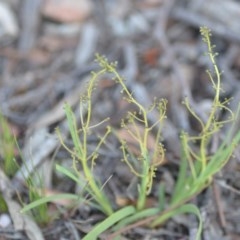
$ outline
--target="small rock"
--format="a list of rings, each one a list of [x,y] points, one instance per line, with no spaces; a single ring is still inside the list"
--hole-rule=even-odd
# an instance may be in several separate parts
[[[66,23],[75,22],[80,22],[84,20],[91,14],[92,10],[92,5],[90,1],[86,0],[47,0],[49,1],[45,1],[42,10],[43,17],[44,16],[53,20]]]
[[[11,222],[10,216],[7,214],[1,214],[0,217],[0,226],[1,228],[5,228],[9,226]]]

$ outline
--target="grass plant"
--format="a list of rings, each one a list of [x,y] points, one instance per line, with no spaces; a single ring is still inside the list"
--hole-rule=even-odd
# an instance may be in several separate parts
[[[28,199],[30,203],[35,203],[33,202],[41,201],[44,195],[43,176],[43,175],[36,171],[35,171],[31,174],[25,160],[21,153],[20,148],[19,150],[20,154],[24,164],[28,172],[28,177],[24,175],[22,176],[25,180],[26,186],[27,187]],[[49,215],[48,210],[47,202],[42,201],[42,203],[37,205],[36,206],[35,208],[31,208],[29,212],[27,213],[40,225],[46,225],[52,221],[53,217]],[[22,199],[20,195],[18,193],[18,197],[23,206],[27,206]],[[18,147],[19,148],[18,144],[16,143]]]
[[[140,102],[135,99],[134,94],[128,89],[122,76],[117,72],[115,63],[109,63],[107,59],[98,55],[96,58],[101,68],[98,72],[92,73],[92,77],[88,84],[86,94],[81,98],[80,107],[80,128],[78,128],[76,118],[72,110],[67,103],[64,107],[72,140],[74,145],[72,150],[65,144],[60,132],[57,132],[62,145],[67,149],[72,156],[73,162],[72,172],[58,165],[58,170],[84,188],[91,197],[90,205],[91,204],[106,214],[106,219],[94,227],[83,239],[88,240],[96,239],[104,231],[110,228],[114,236],[116,236],[129,227],[134,226],[141,221],[150,227],[156,227],[162,224],[172,217],[178,214],[189,213],[196,215],[199,220],[199,226],[196,239],[200,239],[202,227],[202,221],[199,209],[194,205],[188,202],[195,197],[211,184],[215,174],[220,171],[229,160],[232,155],[235,148],[240,141],[240,133],[228,133],[214,153],[208,151],[213,139],[218,135],[225,124],[234,124],[235,117],[232,111],[228,106],[229,99],[221,100],[221,73],[217,65],[213,44],[211,42],[211,31],[207,28],[203,26],[200,30],[203,40],[208,49],[206,54],[212,63],[214,69],[206,71],[215,93],[212,103],[211,111],[206,121],[201,119],[190,105],[186,97],[184,103],[190,114],[198,123],[201,129],[198,135],[191,137],[188,133],[182,132],[180,139],[181,143],[181,161],[179,171],[174,190],[169,203],[167,203],[164,188],[160,183],[159,186],[159,206],[152,208],[146,208],[146,202],[148,195],[151,191],[156,170],[164,160],[165,150],[162,141],[161,131],[166,117],[167,100],[155,101],[153,105],[146,109]],[[104,192],[104,183],[99,183],[94,174],[94,167],[98,156],[97,152],[104,142],[107,136],[112,132],[110,127],[107,127],[105,134],[100,138],[95,150],[90,152],[88,146],[88,138],[96,126],[91,126],[92,108],[92,97],[93,91],[96,86],[97,79],[107,73],[111,73],[115,82],[121,86],[121,91],[125,100],[132,104],[137,108],[137,112],[128,112],[126,118],[122,120],[121,127],[125,128],[138,145],[140,150],[139,156],[135,156],[128,147],[124,139],[120,139],[123,160],[129,167],[131,171],[138,179],[138,194],[135,206],[128,206],[118,209],[113,209],[113,205]],[[148,119],[148,115],[153,109],[157,110],[159,114],[159,118],[155,123],[151,124]],[[155,145],[153,149],[149,149],[147,143],[150,133],[155,133]],[[30,209],[47,200],[42,199],[32,203],[22,209],[23,212]],[[229,113],[229,119],[225,120],[221,120],[221,112]],[[143,132],[137,127],[140,123],[144,128]],[[86,110],[86,116],[82,113]],[[79,199],[85,200],[79,196]]]
[[[16,167],[14,159],[14,152],[15,148],[14,139],[9,125],[7,121],[4,117],[0,110],[0,166],[4,171],[4,173],[8,176],[10,176],[15,173],[16,169]],[[2,193],[0,193],[0,213],[8,212],[8,208],[3,196],[2,197]]]
[[[0,110],[0,156],[2,159],[1,165],[6,175],[11,176],[16,172],[17,168],[17,166],[14,159],[15,157],[15,147],[16,147],[15,143],[15,139],[13,135],[10,127],[7,121],[2,114]]]
[[[39,185],[35,182],[36,180],[32,177],[26,180],[28,192],[29,202],[32,202],[42,199],[44,189],[43,188],[42,182],[40,177],[37,176],[39,182],[40,179],[40,185]],[[48,212],[48,208],[47,203],[42,203],[44,204],[39,205],[32,209],[31,210],[31,214],[38,224],[43,225],[45,225],[51,222],[52,220],[52,216],[50,216]]]
[[[15,159],[15,149],[20,150],[16,140],[7,121],[4,117],[0,112],[0,149],[0,154],[2,158],[2,166],[5,173],[6,174],[11,177],[15,173],[19,167]],[[46,204],[42,204],[31,210],[31,214],[34,218],[39,224],[47,224],[50,220],[48,213],[47,206]],[[34,177],[29,177],[26,181],[28,192],[29,202],[33,202],[42,198],[42,194],[40,193],[39,186],[35,185]],[[0,193],[0,212],[8,211],[5,203],[4,199]],[[35,174],[39,182],[42,180],[39,175]]]

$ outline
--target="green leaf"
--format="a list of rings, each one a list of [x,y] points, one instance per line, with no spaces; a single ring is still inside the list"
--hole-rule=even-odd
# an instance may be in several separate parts
[[[71,137],[72,139],[77,152],[77,157],[80,158],[81,158],[83,153],[82,144],[78,135],[78,132],[76,120],[75,116],[72,110],[70,105],[66,103],[65,102],[64,108],[67,119],[68,125],[70,131]]]
[[[176,202],[176,200],[180,197],[181,199],[181,195],[185,193],[184,192],[186,184],[187,172],[188,164],[186,150],[187,152],[187,147],[185,142],[183,138],[184,138],[184,135],[182,133],[181,150],[181,158],[180,167],[178,175],[177,182],[175,186],[174,192],[171,200],[171,204],[177,203]]]
[[[137,221],[154,215],[158,214],[160,210],[158,209],[160,208],[148,208],[150,209],[145,209],[130,216],[124,219],[115,226],[113,230],[115,231],[122,228],[123,227]]]
[[[56,170],[66,176],[74,181],[81,186],[83,186],[84,185],[77,176],[72,173],[72,172],[64,167],[60,166],[61,165],[56,164]]]
[[[133,206],[128,206],[126,207],[121,209],[114,213],[103,221],[95,226],[82,240],[94,240],[103,232],[108,229],[116,223],[122,219],[123,219],[130,215],[134,214],[136,210],[135,209]]]
[[[44,197],[33,202],[27,205],[21,209],[21,213],[24,213],[40,205],[45,203],[50,202],[61,199],[69,199],[78,201],[80,200],[84,200],[86,199],[81,199],[78,195],[74,194],[56,194],[56,195]]]
[[[164,183],[160,183],[159,188],[158,197],[159,211],[163,211],[166,205],[166,201],[165,190],[165,185]]]
[[[151,227],[155,227],[163,223],[167,220],[172,217],[180,214],[187,213],[195,214],[198,218],[199,222],[198,229],[196,236],[196,240],[200,240],[202,230],[203,226],[203,223],[200,211],[199,210],[195,205],[191,204],[186,204],[171,210],[165,213],[154,221],[151,225]]]

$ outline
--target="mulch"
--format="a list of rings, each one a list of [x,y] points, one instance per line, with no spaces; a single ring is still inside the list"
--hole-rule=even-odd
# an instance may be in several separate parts
[[[26,187],[23,175],[27,176],[33,172],[44,173],[44,186],[48,195],[58,192],[62,193],[82,191],[78,186],[55,171],[55,163],[71,168],[71,156],[61,147],[54,130],[58,126],[70,147],[69,131],[63,109],[63,103],[68,102],[76,112],[77,117],[80,97],[86,88],[86,81],[91,77],[91,72],[100,68],[94,60],[96,52],[105,56],[110,60],[118,62],[117,70],[126,80],[126,84],[137,100],[147,107],[156,99],[166,98],[168,102],[167,118],[163,128],[164,145],[167,150],[166,161],[158,169],[155,182],[165,182],[167,194],[171,194],[178,170],[180,153],[179,134],[183,130],[194,134],[199,130],[182,104],[182,100],[187,96],[191,104],[201,117],[205,117],[211,107],[211,99],[215,95],[205,70],[212,67],[210,61],[204,54],[206,49],[199,32],[200,26],[207,26],[211,29],[215,50],[219,55],[217,59],[220,68],[223,72],[222,81],[224,91],[221,97],[233,97],[229,107],[236,111],[240,98],[239,70],[240,66],[240,1],[234,0],[225,1],[211,0],[182,1],[170,0],[94,0],[90,1],[58,0],[46,1],[36,0],[0,1],[0,108],[17,139],[24,162],[16,149],[16,158],[21,168],[9,179],[1,169],[0,187],[8,203],[9,213],[0,213],[0,239],[39,240],[67,239],[79,240],[98,222],[105,218],[100,212],[82,205],[69,208],[70,202],[49,203],[49,211],[60,213],[58,217],[46,226],[37,225],[33,218],[19,214],[21,206],[16,195],[16,191],[26,199]],[[240,183],[240,174],[239,147],[236,148],[235,156],[215,178],[212,185],[192,201],[199,207],[204,220],[203,240],[235,240],[240,239]],[[111,136],[100,150],[94,171],[102,183],[106,183],[105,190],[116,208],[134,203],[136,193],[134,189],[134,177],[127,167],[120,161],[122,157],[117,139]],[[133,110],[131,105],[123,101],[119,88],[107,74],[99,80],[93,99],[93,125],[108,117],[112,126],[121,134],[120,124],[127,111]],[[121,239],[193,240],[196,232],[197,220],[194,216],[176,216],[157,229],[149,229],[144,226],[139,226],[124,233]],[[155,205],[158,188],[154,187],[148,201],[149,206]],[[94,149],[97,143],[95,133],[89,137],[89,150]],[[102,134],[105,128],[104,124],[97,128],[97,134]],[[148,117],[154,122],[158,115],[154,112]],[[105,232],[98,239],[106,239],[109,233]],[[220,132],[224,137],[229,125]],[[8,224],[4,225],[3,216],[10,220]]]

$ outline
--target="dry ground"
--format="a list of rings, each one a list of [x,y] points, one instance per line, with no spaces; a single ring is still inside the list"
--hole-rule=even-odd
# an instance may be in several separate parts
[[[166,161],[158,170],[156,181],[165,181],[168,194],[171,194],[177,171],[180,151],[178,137],[180,130],[183,129],[191,133],[198,130],[181,103],[183,97],[188,96],[195,108],[203,115],[208,111],[214,93],[204,70],[211,65],[203,53],[205,49],[199,33],[199,27],[205,25],[212,29],[214,43],[219,54],[218,63],[224,73],[223,77],[224,97],[234,97],[230,107],[235,110],[240,98],[239,90],[240,64],[240,1],[199,0],[195,1],[185,0],[181,1],[167,0],[95,0],[90,1],[70,0],[47,1],[35,0],[0,1],[0,108],[17,137],[20,148],[27,164],[40,172],[44,169],[44,185],[48,194],[55,192],[77,192],[77,188],[72,182],[55,173],[54,166],[56,162],[66,166],[71,166],[70,156],[59,145],[54,132],[55,127],[59,126],[63,133],[68,137],[68,131],[62,107],[64,102],[69,102],[74,107],[78,105],[80,95],[84,88],[84,82],[97,67],[93,57],[95,53],[103,54],[113,61],[118,61],[119,72],[125,76],[127,85],[144,105],[148,106],[153,101],[153,97],[168,99],[168,117],[163,130],[164,142],[167,150]],[[58,204],[52,202],[49,206],[49,211],[61,210],[61,216],[46,226],[36,226],[33,219],[21,218],[17,223],[18,209],[15,188],[23,197],[27,192],[21,172],[26,170],[23,165],[8,182],[10,191],[8,202],[12,209],[5,217],[12,221],[5,226],[0,212],[0,239],[43,239],[68,239],[79,240],[97,222],[104,216],[86,206],[79,206],[69,211],[63,207],[69,204],[65,202]],[[208,240],[240,239],[240,203],[239,199],[240,189],[240,158],[236,150],[236,157],[217,175],[213,185],[193,201],[199,206],[204,217],[204,228],[203,239]],[[132,180],[132,175],[120,160],[121,156],[117,139],[109,139],[101,151],[95,171],[104,183],[111,175],[114,175],[105,187],[115,206],[134,202],[134,193],[129,186]],[[111,125],[119,129],[121,119],[131,107],[122,100],[117,87],[107,76],[100,81],[94,95],[94,123],[109,116]],[[191,216],[179,216],[169,221],[161,228],[153,230],[141,227],[128,231],[123,239],[191,239],[197,223],[196,219]],[[90,148],[95,146],[96,140],[94,134],[88,143]],[[148,204],[155,204],[155,190],[154,188]],[[21,159],[16,150],[16,159],[22,164]],[[0,182],[4,180],[4,176],[0,176]],[[105,239],[107,233],[100,238]]]

